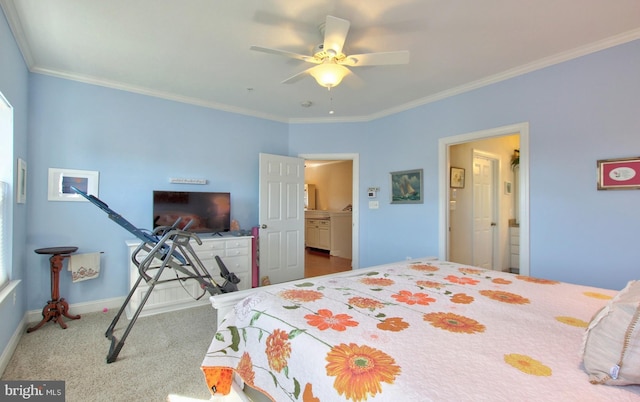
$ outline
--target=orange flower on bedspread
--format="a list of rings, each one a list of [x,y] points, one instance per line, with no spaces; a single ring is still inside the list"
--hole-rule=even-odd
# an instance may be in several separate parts
[[[353,297],[348,300],[348,304],[354,306],[361,308],[372,310],[384,307],[384,304],[374,299],[363,297]]]
[[[612,296],[600,293],[587,291],[587,292],[582,293],[586,296],[594,298],[599,299],[607,300],[612,299]]]
[[[304,389],[302,397],[303,402],[320,402],[320,399],[316,397],[313,395],[312,384],[308,383],[307,383]]]
[[[434,272],[439,270],[440,268],[431,265],[423,264],[413,264],[408,266],[414,270],[426,272]]]
[[[500,284],[511,284],[512,282],[512,281],[502,278],[496,278],[492,280],[493,283]]]
[[[409,323],[405,322],[399,317],[391,317],[386,319],[377,325],[378,329],[396,332],[401,331],[409,327]]]
[[[309,314],[304,317],[309,325],[317,327],[319,330],[323,331],[329,328],[338,331],[345,331],[347,326],[354,327],[358,325],[358,322],[351,320],[353,318],[346,314],[339,314],[335,315],[329,310],[325,309],[321,309],[315,314]]]
[[[487,270],[482,269],[465,267],[463,268],[458,268],[458,271],[462,273],[475,275],[479,275],[485,272]]]
[[[330,350],[326,357],[328,363],[326,367],[327,375],[336,377],[333,385],[339,395],[344,394],[346,399],[351,399],[356,402],[366,400],[369,395],[374,396],[382,391],[381,382],[392,384],[401,370],[392,357],[377,349],[364,345],[358,345],[351,343],[337,345]]]
[[[527,374],[539,376],[551,376],[552,372],[551,368],[534,359],[530,357],[525,355],[515,354],[509,354],[504,356],[505,362],[510,365]]]
[[[250,385],[253,385],[255,380],[255,375],[252,362],[250,355],[246,352],[244,352],[236,369],[237,373],[239,374],[243,381]]]
[[[457,333],[466,333],[470,334],[485,331],[485,326],[473,319],[452,313],[438,312],[436,313],[429,313],[424,315],[423,319],[431,323],[435,327]]]
[[[480,282],[479,281],[479,280],[467,277],[460,277],[453,275],[448,275],[448,276],[444,278],[444,279],[456,284],[467,285],[467,284],[471,285],[475,285]]]
[[[588,323],[580,319],[572,317],[564,316],[559,316],[554,318],[556,319],[556,320],[565,324],[577,327],[586,328],[588,327]]]
[[[467,295],[463,293],[457,293],[451,297],[451,301],[455,303],[462,304],[469,304],[473,302],[474,301],[474,297]]]
[[[522,280],[528,282],[540,284],[559,284],[560,282],[552,280],[523,276],[519,275],[515,277],[520,280]]]
[[[506,303],[513,304],[526,304],[530,303],[529,299],[513,293],[501,291],[487,290],[483,290],[478,293],[491,299]]]
[[[310,302],[318,300],[323,297],[323,293],[313,290],[307,290],[292,289],[288,290],[285,290],[279,293],[279,297],[289,300],[301,302]]]
[[[266,341],[266,353],[270,367],[279,373],[283,368],[287,366],[287,360],[290,356],[291,352],[291,345],[290,345],[288,333],[279,329],[275,329],[273,333],[269,335]]]
[[[374,286],[390,286],[396,283],[392,280],[387,278],[374,278],[366,277],[368,278],[363,278],[359,281],[365,285]]]
[[[436,299],[429,297],[428,294],[422,293],[413,293],[406,290],[402,290],[398,293],[391,296],[399,302],[402,302],[411,305],[417,304],[420,305],[428,305],[432,302],[436,302]]]
[[[438,282],[432,281],[431,281],[420,280],[416,282],[417,285],[423,287],[439,289],[444,287],[447,285]]]

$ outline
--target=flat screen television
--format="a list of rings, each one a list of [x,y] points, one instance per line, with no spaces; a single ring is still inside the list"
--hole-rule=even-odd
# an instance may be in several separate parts
[[[230,192],[205,192],[153,191],[153,227],[173,225],[178,218],[183,218],[177,228],[182,229],[190,222],[194,221],[188,229],[193,232],[204,233],[213,233],[228,232],[230,228]]]

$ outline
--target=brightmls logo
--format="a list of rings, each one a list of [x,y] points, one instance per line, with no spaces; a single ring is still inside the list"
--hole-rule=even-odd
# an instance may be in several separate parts
[[[8,402],[21,401],[27,400],[37,402],[65,402],[65,381],[0,381],[0,400]]]

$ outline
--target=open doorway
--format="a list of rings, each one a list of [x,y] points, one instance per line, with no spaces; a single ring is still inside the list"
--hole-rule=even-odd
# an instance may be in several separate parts
[[[448,260],[493,270],[508,271],[510,267],[509,250],[509,228],[510,220],[515,218],[516,195],[511,191],[506,191],[506,187],[510,182],[513,186],[515,172],[511,168],[511,161],[515,149],[519,149],[519,134],[515,134],[450,145],[449,150],[449,159],[453,170],[466,176],[462,185],[451,182],[449,191],[450,207],[448,211],[449,227],[449,255]]]
[[[497,223],[492,236],[498,246],[493,253],[497,260],[494,264],[494,269],[509,270],[513,264],[510,252],[511,224],[517,223],[519,237],[518,254],[515,258],[520,274],[529,275],[529,233],[528,186],[528,123],[524,123],[444,138],[439,141],[440,246],[439,255],[441,259],[473,264],[473,198],[472,178],[473,174],[473,151],[479,147],[484,148],[487,143],[499,142],[516,135],[519,141],[506,146],[496,176],[495,185],[500,198],[497,203],[498,214],[492,222]],[[469,182],[466,194],[451,184],[450,167],[460,167],[469,172],[466,177]],[[511,161],[515,147],[519,150],[519,169],[511,170]],[[461,236],[457,236],[462,231],[467,234]],[[462,229],[465,225],[469,230]]]
[[[305,159],[305,182],[308,186],[308,193],[312,200],[305,211],[305,277],[314,276],[354,269],[358,268],[358,196],[357,192],[359,173],[358,154],[305,154],[298,156]]]

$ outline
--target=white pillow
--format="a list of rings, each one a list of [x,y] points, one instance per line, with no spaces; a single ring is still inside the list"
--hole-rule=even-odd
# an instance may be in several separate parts
[[[640,281],[631,281],[614,298],[593,317],[585,333],[582,352],[585,370],[589,375],[589,381],[594,384],[623,385],[640,384]]]

